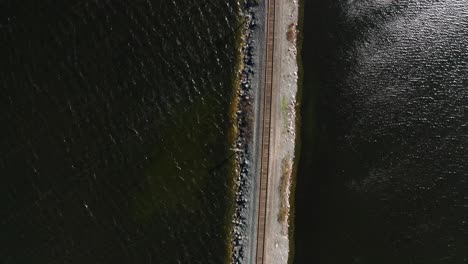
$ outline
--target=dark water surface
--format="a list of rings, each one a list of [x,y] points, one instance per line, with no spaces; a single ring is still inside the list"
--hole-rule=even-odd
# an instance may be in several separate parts
[[[362,1],[306,1],[304,55],[305,79],[303,113],[303,143],[297,187],[296,263],[348,264],[353,263],[468,263],[468,2],[456,0],[428,1],[405,0],[395,1],[376,0]]]
[[[1,122],[0,155],[0,263],[222,263],[226,257],[229,186],[229,158],[233,154],[228,150],[227,137],[230,125],[228,115],[235,61],[235,39],[237,24],[237,8],[234,1],[163,0],[133,1],[6,1],[0,1],[0,88],[0,118]]]

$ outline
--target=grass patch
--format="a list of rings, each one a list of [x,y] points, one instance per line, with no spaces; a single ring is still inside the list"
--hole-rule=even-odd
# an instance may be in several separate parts
[[[293,23],[291,23],[288,27],[288,29],[286,35],[288,41],[294,44],[295,43],[296,43],[297,38],[297,34],[296,25]]]
[[[286,221],[289,213],[288,198],[287,194],[290,181],[292,165],[290,160],[286,158],[282,160],[281,169],[281,175],[279,188],[280,194],[280,207],[278,215],[278,221],[282,224],[286,224]]]
[[[282,111],[283,115],[287,115],[288,106],[286,97],[284,96],[282,96]]]

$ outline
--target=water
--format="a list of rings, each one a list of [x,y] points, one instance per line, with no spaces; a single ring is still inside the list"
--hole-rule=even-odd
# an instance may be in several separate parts
[[[468,147],[468,130],[466,114],[468,107],[468,2],[455,0],[433,1],[377,1],[306,1],[304,57],[305,77],[303,116],[303,143],[298,182],[298,191],[296,233],[296,263],[467,263],[468,209]]]
[[[136,1],[30,1],[4,1],[0,5],[1,72],[0,119],[2,123],[0,142],[0,172],[2,179],[0,186],[0,263],[222,263],[227,257],[229,211],[232,205],[230,190],[230,165],[232,154],[227,145],[230,125],[229,112],[235,68],[236,38],[238,23],[236,1],[160,0]]]

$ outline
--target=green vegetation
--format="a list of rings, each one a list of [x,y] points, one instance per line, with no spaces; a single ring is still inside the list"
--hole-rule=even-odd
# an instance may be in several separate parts
[[[285,96],[282,96],[282,111],[283,115],[287,115],[287,101]]]
[[[280,207],[278,215],[278,220],[281,224],[285,224],[286,219],[288,215],[289,211],[287,204],[287,199],[286,194],[288,190],[288,187],[291,175],[291,161],[286,158],[282,160],[281,173],[280,183],[279,187],[280,195]]]

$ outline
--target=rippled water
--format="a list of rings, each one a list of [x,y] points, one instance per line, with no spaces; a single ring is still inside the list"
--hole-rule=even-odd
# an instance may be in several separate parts
[[[306,35],[304,52],[306,77],[304,100],[304,142],[298,186],[297,227],[297,263],[425,263],[467,263],[468,209],[468,130],[466,113],[468,109],[468,2],[455,0],[435,1],[376,1],[320,1],[306,3]]]
[[[0,172],[2,179],[0,186],[0,263],[221,263],[226,258],[227,234],[226,224],[229,219],[229,163],[232,156],[227,144],[229,121],[228,115],[235,61],[235,37],[238,26],[236,1],[160,0],[134,1],[1,1],[0,6],[1,72],[0,119],[2,123],[0,142]]]

